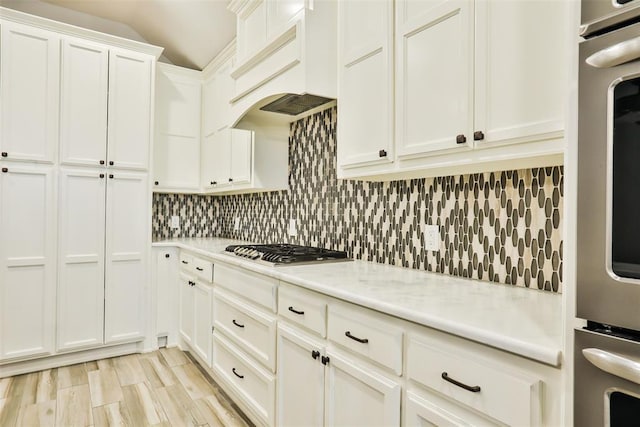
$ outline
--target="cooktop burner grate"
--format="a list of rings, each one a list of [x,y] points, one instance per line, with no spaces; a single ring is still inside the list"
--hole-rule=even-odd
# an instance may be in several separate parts
[[[265,244],[261,245],[233,245],[226,247],[225,251],[234,253],[236,255],[256,260],[260,260],[275,264],[310,263],[332,261],[349,260],[346,252],[338,251],[315,247],[286,244]]]

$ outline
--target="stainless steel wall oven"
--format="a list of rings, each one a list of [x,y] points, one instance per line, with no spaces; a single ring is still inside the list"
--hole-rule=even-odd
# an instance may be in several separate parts
[[[579,71],[578,193],[577,246],[577,316],[587,321],[587,327],[575,333],[575,393],[574,416],[576,426],[640,426],[640,0],[583,0]]]

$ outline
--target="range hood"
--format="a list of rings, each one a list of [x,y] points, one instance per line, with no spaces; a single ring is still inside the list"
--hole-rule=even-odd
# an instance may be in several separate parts
[[[295,94],[287,94],[261,107],[260,110],[270,112],[285,114],[291,116],[297,116],[303,113],[333,101],[333,99],[316,95],[306,94],[299,95]]]

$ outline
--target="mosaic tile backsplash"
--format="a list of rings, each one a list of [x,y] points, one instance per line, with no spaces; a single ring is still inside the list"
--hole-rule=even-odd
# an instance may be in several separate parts
[[[220,196],[153,194],[153,240],[175,237],[227,237],[262,242],[285,242],[344,250],[354,258],[447,274],[555,292],[562,292],[563,243],[562,238],[563,166],[385,182],[342,180],[336,179],[336,122],[337,110],[333,107],[292,124],[289,145],[289,190],[266,193]],[[440,225],[441,246],[439,253],[423,249],[423,233],[427,224]],[[287,236],[289,217],[297,220],[298,236]],[[181,229],[171,230],[168,223],[172,215],[180,215]],[[232,231],[235,217],[241,217],[241,231]]]

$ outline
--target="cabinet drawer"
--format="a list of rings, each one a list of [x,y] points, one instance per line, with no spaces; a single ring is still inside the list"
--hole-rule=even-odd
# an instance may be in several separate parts
[[[275,379],[274,375],[257,365],[249,357],[227,340],[215,331],[213,337],[214,344],[213,349],[213,370],[230,385],[234,387],[240,396],[259,418],[267,425],[275,425]]]
[[[212,262],[206,260],[198,257],[193,257],[193,264],[194,271],[197,277],[209,283],[213,282],[213,266]]]
[[[318,334],[322,337],[326,337],[326,310],[327,304],[324,298],[314,293],[290,286],[281,284],[278,293],[278,314],[283,317]]]
[[[194,257],[191,255],[182,251],[181,250],[179,257],[179,263],[181,270],[182,271],[190,274],[195,272],[194,263]]]
[[[407,353],[407,377],[466,405],[509,425],[526,426],[540,425],[541,381],[533,376],[518,372],[506,365],[493,365],[474,356],[474,354],[458,346],[440,339],[419,335],[409,335]],[[453,381],[461,383],[456,385]]]
[[[214,328],[222,332],[243,349],[261,363],[275,373],[276,337],[276,317],[257,308],[223,291],[217,290],[214,293]]]
[[[366,310],[344,305],[329,305],[328,316],[328,339],[376,362],[383,366],[391,369],[398,375],[402,375],[402,362],[403,330],[393,325],[382,315],[377,315],[373,312]]]
[[[234,268],[221,263],[216,263],[215,283],[227,289],[248,299],[257,304],[270,310],[275,313],[276,311],[276,296],[278,281],[270,277],[260,274]]]

